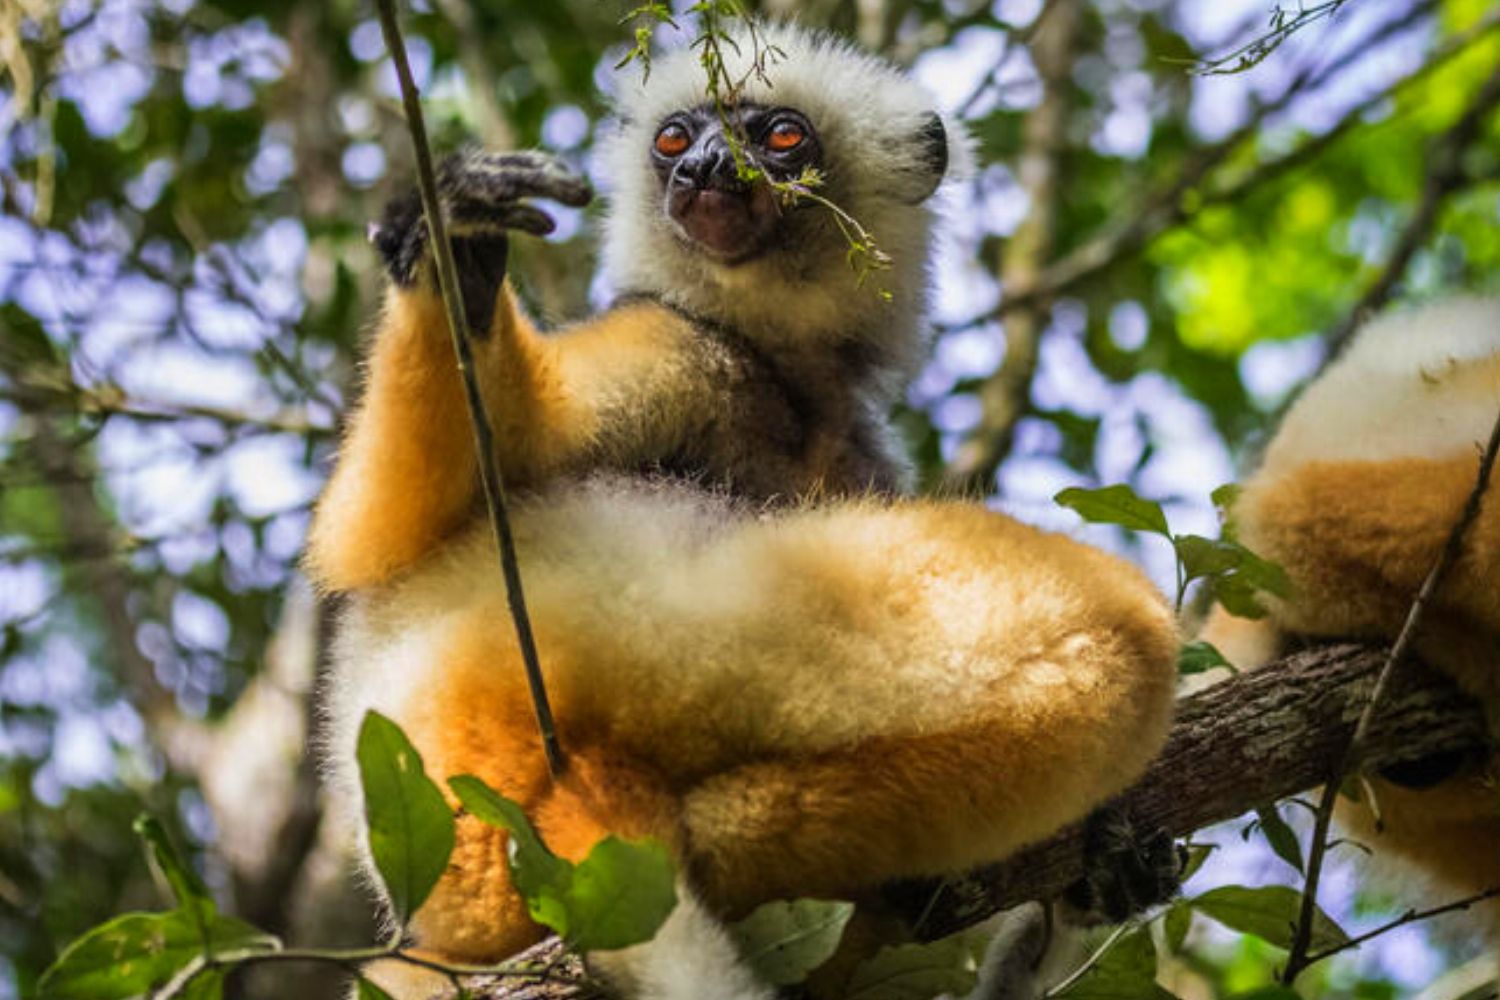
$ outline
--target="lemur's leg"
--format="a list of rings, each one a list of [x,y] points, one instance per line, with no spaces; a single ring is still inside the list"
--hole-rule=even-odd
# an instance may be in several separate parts
[[[316,579],[329,589],[346,590],[382,582],[419,558],[467,519],[476,493],[476,466],[470,420],[434,272],[425,221],[414,193],[391,204],[373,237],[392,282],[369,362],[364,398],[352,417],[336,468],[320,505],[309,538],[308,566]],[[475,363],[505,472],[524,481],[549,454],[568,448],[554,437],[589,434],[588,423],[571,412],[570,396],[557,386],[551,348],[521,315],[503,282],[509,229],[541,234],[553,228],[550,218],[519,198],[544,197],[582,206],[591,196],[586,182],[547,157],[532,152],[501,155],[467,153],[448,158],[439,169],[439,189],[448,214],[467,316],[475,337]]]

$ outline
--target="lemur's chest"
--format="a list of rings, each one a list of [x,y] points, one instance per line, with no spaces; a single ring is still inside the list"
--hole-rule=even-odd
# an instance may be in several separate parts
[[[902,492],[905,466],[888,445],[882,409],[873,403],[865,373],[839,364],[840,358],[782,358],[759,351],[742,340],[722,335],[703,341],[701,371],[714,404],[704,409],[706,417],[688,431],[679,449],[659,464],[668,471],[704,480],[735,495],[764,502],[789,502],[808,497]]]

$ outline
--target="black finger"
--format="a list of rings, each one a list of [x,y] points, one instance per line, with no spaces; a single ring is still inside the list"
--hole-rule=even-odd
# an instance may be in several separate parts
[[[386,207],[380,222],[371,229],[370,238],[385,264],[388,274],[398,286],[409,287],[413,282],[425,248],[425,227],[420,199],[414,191],[390,201]]]
[[[539,236],[549,235],[555,228],[555,222],[547,213],[534,205],[514,202],[495,202],[465,198],[454,202],[449,209],[456,234],[474,235],[505,230],[518,230]]]
[[[592,192],[587,180],[553,157],[538,153],[514,153],[500,154],[470,151],[445,159],[440,175],[440,184],[446,197],[454,199],[462,197],[495,200],[512,200],[524,197],[544,197],[577,207],[584,205],[592,198]]]

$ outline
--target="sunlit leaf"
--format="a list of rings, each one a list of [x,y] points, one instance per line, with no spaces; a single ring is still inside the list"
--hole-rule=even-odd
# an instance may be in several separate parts
[[[478,777],[466,775],[451,778],[449,784],[467,812],[479,819],[507,831],[512,882],[526,901],[533,920],[551,928],[578,950],[612,950],[651,939],[676,905],[675,866],[665,848],[653,842],[630,842],[606,836],[577,867],[554,854],[541,839],[518,804],[494,791]]]
[[[134,831],[147,843],[157,864],[171,888],[180,909],[190,917],[205,935],[208,927],[217,913],[217,907],[202,880],[178,854],[160,823],[149,815],[141,815],[135,820]]]
[[[1060,491],[1054,498],[1055,502],[1074,511],[1091,523],[1115,524],[1129,529],[1169,536],[1168,522],[1160,505],[1140,497],[1127,484],[1118,484],[1097,489],[1070,488]]]
[[[121,1000],[143,996],[166,984],[205,954],[204,933],[191,915],[179,910],[165,913],[127,913],[93,929],[69,945],[39,981],[39,997],[63,1000]],[[234,918],[216,917],[206,930],[214,953],[275,950],[279,942],[250,925]]]
[[[425,900],[445,870],[454,845],[455,829],[454,817],[439,788],[426,775],[420,756],[396,723],[375,711],[368,712],[361,726],[356,750],[363,791],[370,853],[388,893],[397,922],[404,925]]]
[[[581,951],[618,949],[652,939],[677,904],[675,865],[665,847],[654,841],[631,842],[612,836],[600,841],[576,867],[565,900],[570,931],[565,938]]]
[[[1286,886],[1248,887],[1240,886],[1223,886],[1188,900],[1195,910],[1234,930],[1252,934],[1280,948],[1290,948],[1301,905],[1301,892]],[[1319,908],[1315,908],[1311,941],[1313,949],[1322,950],[1339,946],[1349,940],[1344,931]]]

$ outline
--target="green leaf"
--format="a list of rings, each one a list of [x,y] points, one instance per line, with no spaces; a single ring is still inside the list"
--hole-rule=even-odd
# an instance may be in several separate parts
[[[902,945],[883,949],[856,969],[847,991],[847,1000],[927,1000],[943,992],[960,995],[972,990],[977,979],[977,969],[971,950],[960,935],[925,944]]]
[[[779,901],[764,904],[730,929],[741,956],[760,978],[776,986],[786,986],[802,982],[810,972],[828,960],[837,948],[845,926],[854,911],[853,903],[803,899],[791,902]]]
[[[1199,640],[1185,644],[1180,650],[1177,664],[1179,677],[1203,673],[1211,669],[1220,668],[1235,669],[1216,647],[1207,641]]]
[[[1299,843],[1294,832],[1273,806],[1256,810],[1261,830],[1275,853],[1300,873],[1304,872],[1303,861]]]
[[[1236,573],[1218,578],[1213,581],[1213,596],[1229,612],[1238,617],[1257,620],[1266,617],[1268,611],[1257,599],[1257,590]]]
[[[1237,545],[1241,552],[1241,560],[1235,574],[1256,589],[1284,598],[1290,597],[1293,589],[1284,569],[1279,564],[1263,558],[1235,543],[1224,543]]]
[[[1229,513],[1237,502],[1243,490],[1238,483],[1226,483],[1213,490],[1210,495],[1211,501],[1219,513],[1221,520],[1227,520]]]
[[[56,368],[62,361],[56,348],[40,323],[33,315],[14,303],[8,302],[0,306],[0,341],[4,342],[11,355],[24,366],[36,368]]]
[[[165,913],[134,913],[122,915],[89,931],[69,945],[39,981],[39,997],[63,1000],[121,1000],[143,996],[171,981],[205,954],[205,932],[190,914],[177,910]],[[214,952],[275,950],[279,945],[276,939],[237,919],[217,917],[206,928],[207,939]]]
[[[449,778],[449,785],[467,812],[484,822],[507,831],[509,835],[508,850],[512,879],[517,890],[526,900],[532,918],[567,939],[570,929],[562,902],[572,878],[572,865],[548,849],[517,804],[496,792],[480,779],[470,774]]]
[[[1191,927],[1193,915],[1191,906],[1180,900],[1173,903],[1166,911],[1163,924],[1165,942],[1169,950],[1175,954],[1181,952],[1187,935]]]
[[[1154,943],[1147,927],[1139,926],[1121,936],[1094,966],[1069,988],[1057,995],[1073,1000],[1171,1000],[1173,994],[1156,984],[1157,960]]]
[[[363,790],[370,851],[390,898],[396,919],[403,927],[429,894],[446,868],[454,845],[455,819],[439,788],[426,776],[420,756],[396,723],[377,712],[369,711],[361,726],[356,750]]]
[[[1199,871],[1214,851],[1218,849],[1218,845],[1210,843],[1200,844],[1188,843],[1186,847],[1187,851],[1187,859],[1179,880],[1184,883]]]
[[[1233,994],[1230,1000],[1302,1000],[1301,996],[1289,987],[1278,984],[1256,988],[1248,992]]]
[[[631,842],[611,836],[598,843],[574,870],[565,901],[570,944],[583,951],[620,949],[652,939],[677,904],[674,862],[664,846],[654,841]]]
[[[205,970],[195,974],[175,996],[181,1000],[222,1000],[224,989],[224,972],[219,968]]]
[[[1252,934],[1280,948],[1289,949],[1300,910],[1301,894],[1295,889],[1285,886],[1258,887],[1223,886],[1189,900],[1194,909],[1234,930]],[[1318,907],[1314,913],[1311,943],[1312,948],[1319,951],[1339,946],[1348,940],[1347,934]]]
[[[1173,538],[1173,544],[1178,557],[1182,563],[1186,579],[1191,580],[1221,575],[1240,565],[1246,550],[1234,543],[1214,540],[1190,534]]]
[[[1161,505],[1140,497],[1126,484],[1117,484],[1097,489],[1068,488],[1061,491],[1054,497],[1056,503],[1074,510],[1091,523],[1115,524],[1132,530],[1148,532],[1170,537],[1167,521]]]
[[[203,953],[202,936],[196,923],[187,914],[173,912],[160,914],[133,913],[122,915],[87,932],[68,946],[39,981],[39,997],[66,1000],[108,1000],[141,996],[164,984]]]
[[[204,935],[217,914],[217,907],[202,880],[176,852],[164,828],[154,817],[143,814],[134,821],[134,830],[148,845],[156,863],[166,879],[181,910],[193,919]]]
[[[526,901],[532,919],[550,928],[579,950],[613,950],[651,939],[676,904],[675,867],[666,849],[653,842],[632,843],[613,837],[604,838],[577,867],[554,854],[540,838],[519,806],[472,775],[452,777],[450,786],[470,815],[509,832],[509,860],[513,883]]]
[[[393,1000],[390,994],[374,983],[361,975],[358,979],[356,996],[357,1000]]]

